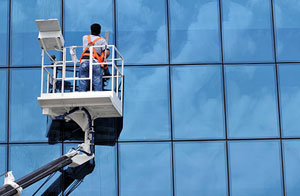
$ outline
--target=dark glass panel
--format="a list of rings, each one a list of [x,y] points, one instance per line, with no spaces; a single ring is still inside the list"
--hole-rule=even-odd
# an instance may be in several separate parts
[[[120,180],[120,195],[123,196],[154,196],[152,195],[161,196],[172,196],[171,152],[171,148],[170,143],[127,143],[125,144],[120,144],[119,149],[119,154],[120,160],[119,164]]]
[[[169,139],[170,135],[169,92],[168,66],[154,67],[125,67],[124,110],[124,123],[123,130],[120,137],[121,140],[140,140],[163,139]]]
[[[274,65],[234,65],[234,66],[225,66],[226,90],[227,110],[228,136],[231,138],[254,138],[275,137],[279,137],[278,118],[277,98],[275,76],[275,70]]]
[[[222,84],[222,71],[221,66],[173,66],[171,70],[172,76],[172,110],[174,137],[177,139],[197,139],[220,138],[225,138],[224,123],[224,112]]]
[[[280,147],[280,141],[233,141],[229,143],[229,154],[230,176],[231,196],[237,196],[241,195],[246,196],[264,196],[268,195],[277,196],[282,196],[283,192],[281,164]]]
[[[175,194],[179,196],[183,196],[187,195],[192,196],[206,195],[223,196],[228,196],[227,183],[227,172],[226,159],[225,142],[180,142],[174,144],[175,170]]]
[[[171,63],[188,63],[211,62],[221,62],[220,40],[219,17],[219,4],[218,0],[200,0],[196,1],[174,0],[169,0],[170,20],[170,39],[171,59]]]

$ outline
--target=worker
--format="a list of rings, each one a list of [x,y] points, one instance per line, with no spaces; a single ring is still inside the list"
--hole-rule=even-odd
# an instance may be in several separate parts
[[[102,46],[93,48],[93,60],[95,63],[99,63],[104,62],[104,57],[106,54],[106,59],[110,54],[110,53],[109,49],[104,47],[107,45],[107,41],[104,38],[100,37],[101,29],[101,28],[100,24],[92,24],[91,27],[91,35],[84,35],[83,38],[83,52],[80,59],[80,63],[79,76],[81,78],[88,78],[89,76],[89,63],[90,55],[89,46]],[[92,89],[95,91],[102,91],[103,89],[102,76],[103,74],[102,69],[107,69],[107,65],[101,64],[103,65],[93,65],[93,66],[92,85],[93,83]],[[77,89],[81,92],[90,90],[90,81],[88,80],[79,80],[79,89]]]

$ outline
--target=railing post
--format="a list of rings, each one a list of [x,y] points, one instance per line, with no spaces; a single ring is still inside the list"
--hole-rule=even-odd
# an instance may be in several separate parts
[[[112,57],[112,91],[114,91],[114,79],[115,73],[114,75],[115,63],[115,46],[111,47],[113,48]]]
[[[41,73],[41,96],[43,93],[43,79],[44,75],[43,77],[44,67],[44,51],[42,48],[42,55],[41,53],[42,58],[42,62]],[[48,84],[48,81],[47,82]]]
[[[62,90],[61,88],[61,93],[64,93],[64,86],[65,76],[66,72],[65,74],[66,70],[65,71],[66,67],[66,49],[64,46],[63,51],[63,57],[62,72],[62,86],[61,84],[62,88],[61,86]]]
[[[89,72],[90,86],[90,91],[92,91],[92,83],[93,69],[93,51],[94,53],[93,48],[93,46],[90,46],[89,49],[90,53],[89,60]]]

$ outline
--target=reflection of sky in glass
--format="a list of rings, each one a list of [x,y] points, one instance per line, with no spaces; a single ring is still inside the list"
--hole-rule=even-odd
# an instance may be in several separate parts
[[[173,123],[174,135],[176,139],[185,139],[187,138],[192,139],[207,138],[224,138],[225,134],[224,130],[223,103],[222,78],[221,66],[174,66],[172,69],[172,101]]]
[[[282,64],[278,66],[279,68],[279,84],[280,94],[281,118],[282,130],[283,136],[288,137],[299,137],[300,135],[299,129],[300,125],[300,113],[299,109],[300,101],[300,77],[299,79],[300,71],[300,64],[286,65],[288,64]]]
[[[74,196],[78,195],[79,196],[85,195],[88,196],[92,195],[109,196],[113,196],[117,195],[117,177],[116,170],[117,172],[116,163],[116,147],[110,146],[96,146],[95,155],[95,167],[92,173],[86,176],[80,186],[70,195]],[[66,153],[73,147],[77,148],[77,145],[68,144],[64,147]]]
[[[300,141],[298,140],[292,140],[290,141],[283,141],[284,166],[285,170],[284,169],[285,179],[285,185],[286,195],[290,196],[292,195],[296,196],[299,195],[300,189],[300,185],[299,187],[300,181],[300,164],[299,166],[300,156],[299,152],[300,146]]]
[[[113,0],[98,2],[100,1],[94,0],[85,1],[79,0],[64,0],[64,35],[66,43],[64,44],[67,46],[75,45],[82,46],[82,36],[90,33],[90,25],[96,23],[100,24],[102,28],[101,31],[102,31],[101,36],[104,37],[105,35],[105,31],[109,31],[110,35],[109,36],[109,43],[114,45],[114,27],[113,23],[114,19],[113,18],[114,14],[113,9]],[[100,8],[96,11],[95,6]],[[81,55],[79,51],[78,55]]]
[[[166,15],[166,1],[156,0],[148,1],[150,0],[117,0],[117,46],[124,57],[126,64],[162,64],[168,63],[167,50],[167,38]]]
[[[279,141],[242,141],[238,142],[229,142],[229,153],[230,175],[231,195],[236,196],[279,196],[283,195],[282,186],[281,172],[280,149],[280,145]]]
[[[38,103],[37,98],[40,94],[40,69],[12,69],[11,72],[11,82],[10,87],[11,91],[10,100],[10,141],[42,141],[46,140],[46,117],[42,115],[42,111]],[[30,75],[30,79],[26,78]]]
[[[170,35],[171,57],[171,63],[187,63],[210,62],[220,62],[221,58],[220,48],[219,11],[218,0],[200,0],[196,1],[176,0],[169,0],[170,20]]]
[[[35,144],[27,145],[24,144],[20,145],[11,145],[10,150],[10,170],[13,171],[13,174],[16,180],[47,164],[61,156],[60,145]],[[22,195],[32,195],[40,186],[44,182],[47,177],[30,186],[23,190]],[[37,195],[40,195],[47,187],[49,185],[58,177],[60,173],[58,171],[55,176],[51,180],[51,181],[47,183]]]
[[[171,154],[170,150],[171,148],[170,143],[130,143],[126,144],[120,144],[119,152],[120,158],[119,173],[120,171],[120,196],[139,196],[141,195],[146,196],[168,196],[172,195],[171,168]]]
[[[27,1],[19,0],[12,0],[12,21],[11,25],[12,31],[12,50],[11,61],[13,66],[35,65],[39,65],[41,61],[41,49],[40,45],[38,41],[38,30],[37,26],[35,22],[36,19],[51,19],[55,18],[60,19],[61,17],[61,0],[25,0]]]
[[[277,102],[274,65],[248,65],[240,66],[226,66],[225,69],[226,86],[227,108],[228,135],[232,138],[250,138],[273,137],[279,137],[278,121]]]
[[[194,196],[204,195],[223,196],[227,196],[227,176],[225,148],[225,142],[187,142],[183,143],[181,142],[179,143],[175,143],[174,154],[175,152],[175,194],[185,196],[185,195]]]
[[[124,124],[120,139],[123,140],[131,140],[168,139],[170,138],[170,126],[169,103],[169,92],[168,67],[126,67],[125,69],[124,104]]]
[[[296,0],[288,0],[290,1],[282,0],[274,0],[274,13],[276,36],[276,43],[277,61],[285,61],[283,62],[292,61],[299,61],[300,57],[299,52],[300,54],[300,25],[299,21],[300,15],[299,8],[300,10],[300,1]]]
[[[5,145],[0,145],[0,175],[4,173],[5,172],[6,158],[6,149]]]
[[[7,123],[7,70],[0,70],[0,90],[1,94],[0,99],[0,141],[6,141]]]
[[[8,45],[8,6],[9,8],[8,0],[1,0],[0,3],[0,11],[1,9],[0,16],[0,27],[1,25],[0,32],[0,66],[7,66],[7,59],[8,49],[7,51]]]
[[[271,11],[270,0],[223,0],[222,5],[223,40],[224,48],[224,58],[225,62],[258,62],[256,61],[270,62],[274,60],[273,49],[272,33],[271,16]]]

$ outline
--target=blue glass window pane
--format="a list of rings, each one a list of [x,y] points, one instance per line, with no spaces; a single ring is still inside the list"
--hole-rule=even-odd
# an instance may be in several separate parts
[[[170,143],[128,143],[126,144],[120,144],[119,149],[119,154],[120,189],[120,195],[125,196],[141,196],[139,195],[148,196],[171,196],[172,194],[171,154],[171,148]]]
[[[11,145],[10,150],[10,170],[13,171],[13,174],[16,180],[47,164],[61,156],[61,145],[33,144],[29,145],[23,144],[18,144],[16,145]],[[46,179],[45,177],[44,179],[39,181],[23,190],[22,195],[32,195],[41,185]],[[37,195],[41,195],[51,183],[53,183],[56,178],[61,174],[58,171],[53,177],[40,191]]]
[[[221,66],[172,66],[172,110],[174,137],[177,139],[197,139],[220,138],[225,138],[224,123],[224,112],[222,84],[222,71]]]
[[[1,9],[0,16],[0,27],[1,25],[0,32],[0,66],[7,66],[8,52],[8,17],[9,19],[8,12],[9,5],[8,2],[10,1],[6,0],[1,0],[0,3],[0,11]]]
[[[124,124],[120,139],[123,140],[138,140],[161,139],[170,139],[170,126],[169,81],[168,67],[152,67],[126,67],[124,71],[125,72],[124,105]]]
[[[117,3],[117,45],[121,53],[124,57],[126,64],[164,64],[168,63],[167,35],[166,16],[166,1],[156,0],[148,1],[150,0],[118,0]]]
[[[6,164],[6,146],[4,145],[0,145],[0,175],[4,173],[6,170],[6,166],[5,168]]]
[[[300,77],[299,79],[300,71],[300,64],[296,64],[290,65],[286,64],[278,65],[279,69],[279,82],[280,96],[281,116],[282,132],[283,136],[288,137],[299,137],[300,135],[299,131],[300,121],[299,122],[300,116],[299,106],[300,104]]]
[[[224,56],[224,62],[270,62],[274,61],[273,43],[272,34],[271,9],[270,0],[260,0],[256,1],[250,0],[222,0],[222,16],[223,34]]]
[[[11,57],[11,61],[13,66],[24,66],[41,65],[41,47],[38,41],[38,29],[35,20],[40,19],[51,19],[55,18],[60,19],[61,17],[61,0],[29,0],[25,1],[21,0],[12,0],[12,24],[11,22],[12,33],[11,42],[12,46]]]
[[[283,195],[282,180],[280,148],[280,141],[241,141],[239,142],[229,142],[229,153],[230,175],[230,181],[231,195],[255,196],[267,196],[265,195],[279,196]]]
[[[96,0],[83,1],[81,0],[64,0],[64,30],[65,46],[82,46],[82,36],[85,35],[90,34],[90,25],[96,23],[101,24],[101,36],[105,38],[105,32],[109,30],[109,44],[114,44],[114,15],[113,0],[103,1],[100,2]],[[78,58],[80,57],[82,50],[80,50],[78,54],[77,53]],[[101,9],[95,9],[95,7],[99,7]]]
[[[285,187],[286,195],[291,196],[298,196],[300,191],[299,182],[300,184],[300,167],[299,162],[300,156],[299,152],[300,146],[300,140],[293,140],[289,141],[283,141],[284,161],[284,165],[285,183]]]
[[[277,98],[276,94],[275,71],[274,65],[236,65],[232,66],[225,66],[226,90],[227,109],[228,135],[231,138],[252,138],[275,137],[279,137],[278,118]]]
[[[42,115],[42,111],[37,100],[37,97],[40,96],[40,69],[12,69],[11,72],[11,82],[10,87],[11,91],[10,102],[10,140],[14,142],[35,141],[46,141],[46,117]]]
[[[175,194],[179,196],[183,196],[187,195],[192,196],[206,195],[223,196],[227,196],[227,172],[226,159],[225,142],[181,142],[179,143],[175,143],[174,148],[175,156]]]
[[[219,5],[218,0],[200,0],[196,1],[176,0],[169,0],[170,20],[170,39],[171,59],[171,63],[188,63],[211,62],[221,62],[220,39],[219,16]]]
[[[300,35],[299,37],[300,31],[300,22],[299,24],[300,12],[299,13],[300,6],[297,0],[296,1],[274,0],[274,17],[275,23],[276,43],[277,61],[285,61],[283,62],[292,61],[300,61]]]
[[[0,99],[0,142],[6,141],[7,131],[7,98],[7,70],[0,70],[0,90],[1,94]]]
[[[117,196],[117,169],[116,164],[117,166],[116,157],[116,146],[96,146],[95,153],[95,166],[94,170],[90,174],[85,177],[83,181],[77,189],[73,193],[72,191],[72,196],[93,195]],[[65,152],[68,152],[72,147],[77,148],[77,145],[67,144],[64,147]]]

